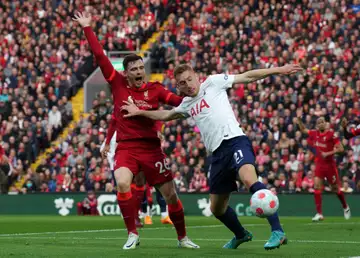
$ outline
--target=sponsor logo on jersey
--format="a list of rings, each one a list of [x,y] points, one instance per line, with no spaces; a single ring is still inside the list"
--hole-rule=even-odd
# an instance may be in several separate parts
[[[128,96],[128,102],[133,103],[134,103],[134,101],[132,97],[133,96]]]
[[[191,116],[193,117],[197,115],[203,111],[204,109],[209,108],[210,108],[210,107],[207,103],[205,99],[201,99],[200,103],[196,103],[196,105],[195,106],[191,108]]]

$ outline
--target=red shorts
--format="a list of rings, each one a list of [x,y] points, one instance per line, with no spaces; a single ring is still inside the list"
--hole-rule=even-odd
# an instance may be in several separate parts
[[[331,164],[327,165],[321,164],[317,164],[315,170],[315,177],[318,177],[322,179],[326,179],[330,184],[339,184],[340,182],[340,181],[336,164]]]
[[[135,176],[142,171],[144,174],[147,182],[151,186],[164,183],[173,180],[173,176],[170,170],[170,168],[167,162],[166,157],[161,148],[160,144],[157,146],[155,148],[153,144],[145,144],[142,141],[137,148],[130,148],[124,149],[119,144],[115,154],[114,160],[115,162],[114,169],[116,170],[121,167],[125,167],[129,169]]]

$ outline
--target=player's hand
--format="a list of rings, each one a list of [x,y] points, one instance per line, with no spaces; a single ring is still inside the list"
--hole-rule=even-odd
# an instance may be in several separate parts
[[[343,118],[341,122],[341,125],[345,130],[348,124],[348,122],[346,118]]]
[[[136,116],[139,110],[139,109],[135,104],[128,101],[122,101],[127,105],[123,105],[121,108],[122,111],[125,110],[129,113],[127,114],[125,114],[124,117],[131,117]]]
[[[303,71],[303,68],[299,65],[291,64],[290,64],[283,66],[279,67],[279,74],[284,75],[288,75]]]
[[[110,145],[109,144],[105,144],[105,145],[102,151],[101,150],[101,155],[103,159],[107,158],[108,153],[110,150]]]
[[[78,22],[83,28],[91,25],[91,21],[92,19],[91,14],[84,12],[77,12],[74,17],[75,18],[72,18],[73,20]]]

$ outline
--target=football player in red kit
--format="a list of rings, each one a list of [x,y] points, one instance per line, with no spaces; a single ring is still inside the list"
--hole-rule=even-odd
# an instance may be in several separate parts
[[[331,186],[331,188],[337,195],[341,203],[344,210],[344,215],[345,219],[350,219],[351,216],[350,209],[346,202],[344,194],[340,189],[341,185],[334,156],[335,153],[339,153],[345,151],[338,137],[334,133],[334,131],[326,129],[326,120],[322,117],[318,118],[316,122],[317,130],[307,130],[301,120],[301,116],[298,116],[298,124],[302,133],[307,134],[308,136],[308,142],[315,148],[316,152],[315,165],[316,165],[314,183],[314,197],[316,206],[317,214],[313,217],[312,221],[322,221],[324,218],[322,212],[322,197],[323,181],[325,178]]]
[[[344,136],[346,139],[350,139],[352,138],[360,135],[360,124],[356,125],[355,127],[351,127],[348,131],[348,128],[347,130],[348,122],[346,118],[344,118],[341,123],[342,128],[343,126],[344,132]]]
[[[79,23],[83,28],[84,33],[104,77],[111,86],[114,104],[114,116],[116,121],[117,141],[117,147],[114,160],[114,174],[117,185],[117,199],[128,233],[128,239],[122,249],[135,249],[140,243],[139,235],[135,225],[135,202],[133,202],[130,186],[134,176],[143,171],[147,182],[160,190],[168,205],[169,215],[178,235],[178,246],[186,248],[200,248],[186,236],[185,222],[183,206],[177,195],[173,181],[173,176],[166,161],[166,157],[163,153],[158,135],[155,121],[144,117],[138,117],[130,119],[124,119],[124,111],[120,110],[125,100],[134,103],[141,109],[148,110],[157,110],[160,102],[174,106],[179,105],[181,101],[180,97],[165,89],[162,84],[145,82],[145,67],[141,57],[133,54],[125,57],[123,63],[124,73],[117,72],[105,54],[91,27],[92,19],[90,14],[78,12],[73,19]]]

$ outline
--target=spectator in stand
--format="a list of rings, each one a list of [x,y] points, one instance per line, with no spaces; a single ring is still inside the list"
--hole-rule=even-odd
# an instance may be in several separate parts
[[[78,215],[90,215],[94,216],[99,215],[98,211],[97,210],[97,200],[96,195],[94,191],[88,191],[87,195],[82,202],[78,202],[77,205],[77,211]]]

